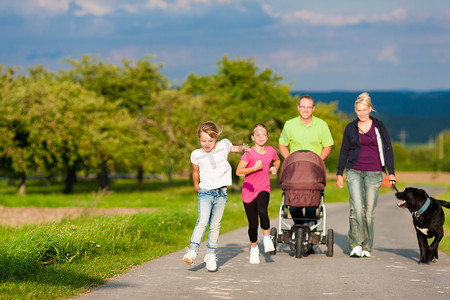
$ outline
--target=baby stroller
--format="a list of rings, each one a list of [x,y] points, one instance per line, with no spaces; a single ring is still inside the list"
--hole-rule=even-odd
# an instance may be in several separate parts
[[[271,254],[276,255],[276,248],[278,243],[285,243],[290,245],[295,252],[296,258],[301,258],[303,254],[310,253],[313,248],[313,245],[326,244],[327,248],[327,256],[332,258],[333,254],[334,236],[333,229],[326,229],[326,211],[324,203],[324,190],[326,183],[326,170],[324,162],[318,155],[313,152],[307,151],[296,151],[287,157],[282,166],[280,176],[280,181],[283,191],[282,200],[279,212],[278,229],[272,226],[270,233],[273,237],[275,249]],[[288,206],[301,207],[306,207],[317,206],[316,213],[316,219],[308,219],[304,218],[298,219],[288,218]],[[307,221],[303,224],[297,224],[293,221]]]

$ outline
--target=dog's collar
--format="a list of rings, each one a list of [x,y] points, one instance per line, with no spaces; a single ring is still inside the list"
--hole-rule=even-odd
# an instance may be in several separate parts
[[[430,198],[428,197],[426,201],[422,207],[417,211],[412,214],[416,217],[420,217],[419,216],[424,213],[429,206],[431,202]]]

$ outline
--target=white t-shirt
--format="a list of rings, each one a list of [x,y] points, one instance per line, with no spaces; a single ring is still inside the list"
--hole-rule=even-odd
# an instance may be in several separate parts
[[[231,167],[227,160],[228,155],[230,152],[232,144],[228,139],[219,140],[215,149],[209,153],[204,153],[201,148],[191,152],[191,162],[194,164],[199,166],[199,170],[200,180],[199,187],[203,189],[215,189],[232,184]]]

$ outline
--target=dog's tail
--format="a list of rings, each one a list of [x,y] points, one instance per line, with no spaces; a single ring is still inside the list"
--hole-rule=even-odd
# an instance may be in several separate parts
[[[450,208],[450,202],[449,202],[442,200],[437,200],[440,202],[441,206],[448,208]]]

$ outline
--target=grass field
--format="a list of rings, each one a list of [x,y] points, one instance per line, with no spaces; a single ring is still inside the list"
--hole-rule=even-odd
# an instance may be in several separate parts
[[[15,188],[7,187],[6,182],[0,182],[0,205],[10,207],[71,208],[75,207],[94,208],[153,208],[148,212],[142,212],[129,215],[93,216],[83,215],[74,219],[65,219],[59,222],[19,226],[21,227],[0,226],[0,270],[0,291],[1,299],[39,299],[70,298],[85,292],[91,288],[105,283],[119,274],[129,271],[133,267],[166,254],[182,249],[187,246],[197,217],[197,198],[187,179],[177,179],[171,187],[164,181],[148,181],[140,192],[135,190],[135,181],[125,180],[112,181],[112,192],[98,193],[95,182],[83,181],[77,183],[74,195],[64,195],[59,192],[62,188],[61,182],[55,182],[48,186],[39,181],[28,181],[27,196],[17,196]],[[228,201],[222,223],[221,233],[246,226],[247,222],[239,192],[229,191]],[[325,192],[325,202],[347,202],[348,196],[346,189],[338,190],[332,178],[328,183]],[[281,189],[272,190],[269,212],[272,218],[277,217],[281,198]],[[446,230],[447,237],[441,244],[441,249],[450,254],[450,218],[447,213]],[[441,198],[450,199],[449,184],[447,191]],[[402,189],[405,185],[400,182],[397,186]],[[390,190],[383,188],[382,193]]]

